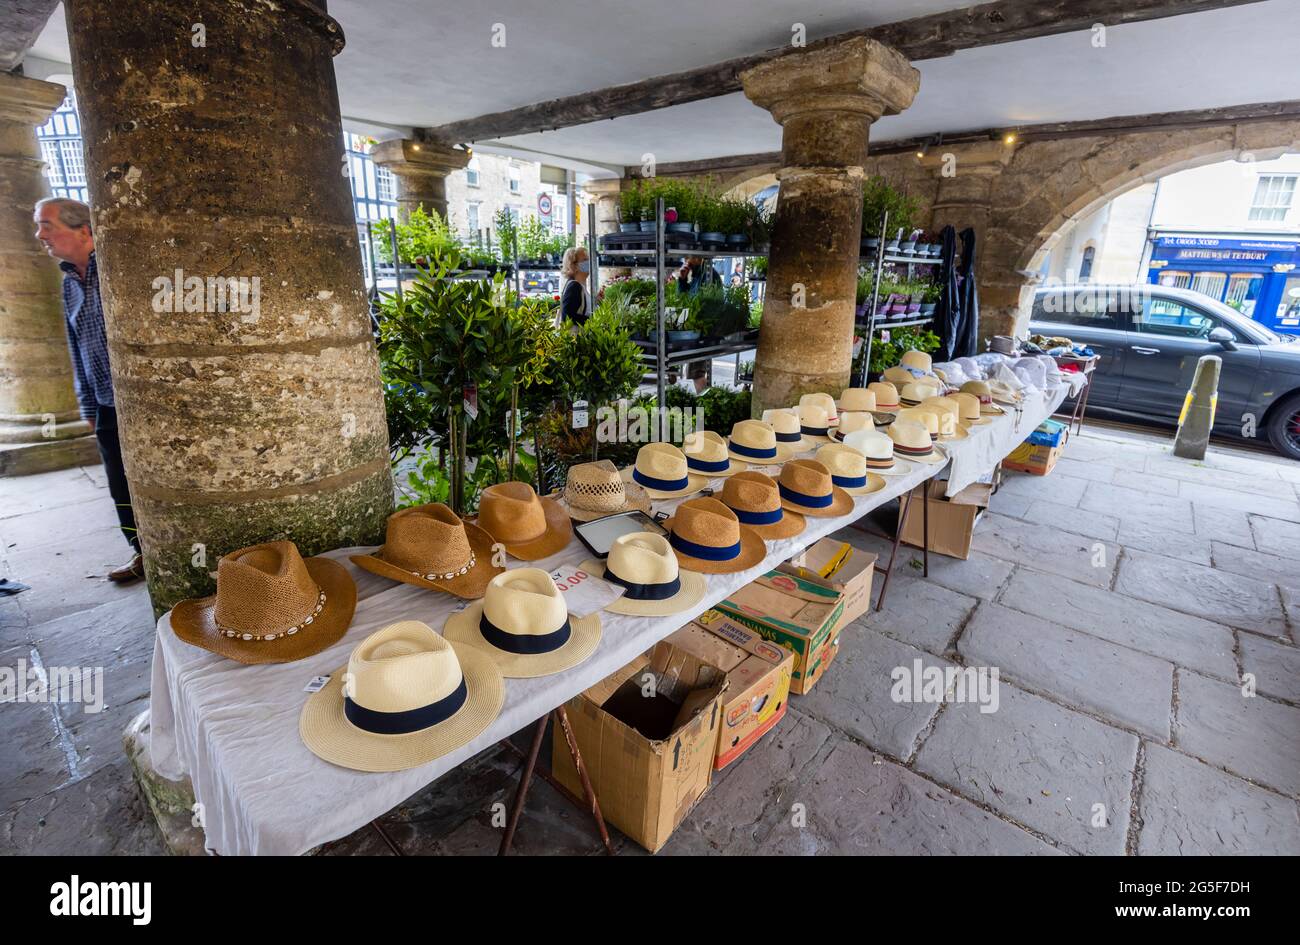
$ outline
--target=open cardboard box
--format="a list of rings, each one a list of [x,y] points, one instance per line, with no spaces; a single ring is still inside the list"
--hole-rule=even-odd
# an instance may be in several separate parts
[[[927,485],[926,496],[929,518],[929,551],[961,559],[969,558],[975,523],[989,505],[992,487],[989,483],[974,483],[951,497],[944,496],[948,482],[931,480]],[[904,524],[902,520],[902,509],[900,505],[901,542],[919,548],[924,546],[925,511],[919,503],[913,502]]]
[[[779,565],[777,569],[842,594],[844,598],[843,612],[832,632],[835,636],[847,625],[869,610],[871,603],[871,592],[877,555],[846,542],[823,537],[786,562]]]

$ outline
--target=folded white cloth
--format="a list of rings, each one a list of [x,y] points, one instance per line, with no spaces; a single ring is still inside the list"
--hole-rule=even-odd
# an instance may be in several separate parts
[[[1035,357],[1025,357],[1014,363],[1011,370],[1024,382],[1025,386],[1038,390],[1043,390],[1046,386],[1046,367]]]
[[[936,373],[941,372],[948,386],[958,387],[970,380],[978,379],[967,374],[959,362],[942,362],[933,364],[932,368]]]

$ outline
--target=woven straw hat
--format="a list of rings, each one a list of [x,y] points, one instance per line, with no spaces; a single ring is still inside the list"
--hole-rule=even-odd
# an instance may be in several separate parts
[[[678,448],[669,443],[656,442],[646,444],[639,449],[634,466],[621,471],[623,479],[640,485],[652,498],[661,499],[689,496],[707,487],[709,477],[703,474],[690,472],[685,454]]]
[[[720,501],[735,513],[738,521],[756,531],[765,541],[791,537],[802,532],[806,526],[806,521],[801,514],[784,510],[781,502],[777,481],[761,472],[749,471],[737,475],[727,482],[719,495]]]
[[[960,391],[974,395],[979,399],[981,407],[981,413],[985,415],[1000,415],[1005,412],[993,403],[992,390],[987,382],[980,380],[971,380],[961,385]]]
[[[797,409],[802,433],[806,442],[810,440],[813,445],[825,443],[829,439],[833,424],[828,413],[819,403],[801,403]]]
[[[845,439],[844,446],[863,454],[868,471],[887,477],[904,475],[912,470],[913,465],[895,457],[893,440],[882,432],[862,430],[852,433]]]
[[[625,483],[616,466],[610,460],[600,460],[595,462],[579,464],[569,468],[561,500],[571,519],[584,522],[631,510],[650,511],[651,501],[644,489],[633,483]]]
[[[421,766],[462,746],[481,734],[499,715],[505,697],[503,676],[488,654],[469,645],[448,642],[420,621],[404,621],[385,627],[365,639],[353,651],[346,666],[337,668],[324,688],[308,697],[300,716],[300,736],[308,748],[320,758],[342,767],[369,772],[392,772]]]
[[[762,422],[769,424],[773,428],[778,444],[786,444],[794,454],[811,449],[815,446],[814,442],[803,436],[797,408],[768,408],[762,413]]]
[[[899,393],[895,385],[887,381],[873,382],[868,385],[868,390],[874,393],[879,411],[892,413],[900,407]]]
[[[929,354],[918,350],[910,350],[903,353],[900,360],[901,367],[909,368],[920,371],[924,373],[930,373],[932,370],[932,359]]]
[[[979,398],[974,394],[962,391],[949,396],[959,405],[959,419],[964,423],[970,425],[982,425],[992,422],[988,417],[983,415]]]
[[[837,408],[834,399],[830,393],[814,392],[801,395],[798,407],[810,406],[817,406],[826,412],[828,423],[833,424],[837,422],[838,417]]]
[[[923,382],[912,382],[903,386],[900,391],[900,402],[905,406],[915,406],[930,397],[939,395],[937,386]]]
[[[732,475],[743,467],[731,461],[726,440],[722,435],[713,431],[704,430],[690,433],[685,436],[682,451],[686,455],[689,472],[710,477],[723,477]]]
[[[832,443],[822,447],[817,451],[816,460],[830,471],[834,485],[841,488],[850,495],[863,495],[878,491],[885,487],[885,480],[878,475],[868,471],[864,454],[840,444]]]
[[[717,499],[708,496],[684,501],[677,509],[675,515],[662,524],[670,533],[669,540],[682,567],[688,570],[705,573],[734,573],[744,571],[760,563],[766,556],[766,547],[761,536],[749,526],[742,525],[734,512]]]
[[[831,430],[830,439],[837,442],[842,442],[845,436],[856,431],[866,429],[875,429],[874,415],[868,412],[850,411],[841,411],[839,424]]]
[[[582,562],[583,569],[625,589],[625,594],[603,609],[616,613],[641,616],[661,616],[679,613],[696,605],[703,597],[706,586],[705,578],[699,573],[681,570],[677,557],[665,536],[646,532],[624,534],[615,539],[604,563],[593,558]]]
[[[848,514],[854,507],[853,498],[841,487],[834,485],[830,471],[821,463],[815,460],[797,459],[783,466],[778,479],[778,483],[783,507],[789,510],[818,517],[828,517]]]
[[[918,406],[904,408],[900,410],[896,422],[916,422],[925,428],[933,438],[937,438],[940,431],[940,412]]]
[[[480,598],[489,580],[503,569],[492,565],[492,536],[477,526],[465,523],[447,506],[440,502],[396,511],[387,520],[385,544],[372,554],[351,556],[349,560],[363,569],[390,579],[432,590],[446,591],[462,598]]]
[[[837,404],[839,411],[850,412],[859,412],[863,411],[874,412],[878,410],[875,392],[867,388],[850,387],[843,391]]]
[[[778,442],[773,427],[761,421],[752,419],[739,421],[734,424],[728,444],[730,453],[733,458],[749,463],[765,465],[784,463],[792,458],[794,451],[789,443]]]
[[[292,541],[275,541],[239,549],[222,556],[218,563],[216,595],[179,601],[170,614],[170,625],[180,640],[244,664],[290,663],[318,653],[342,639],[352,619],[356,603],[356,587],[345,565],[322,556],[303,559]]]
[[[936,413],[943,412],[949,413],[957,420],[960,414],[960,403],[953,399],[951,395],[943,396],[937,395],[928,398],[922,402],[920,406],[926,409],[930,409]]]
[[[1011,387],[1011,386],[998,381],[990,381],[988,384],[992,398],[999,403],[1013,406],[1022,402],[1024,397],[1022,392]]]
[[[896,455],[911,460],[928,464],[936,464],[945,462],[947,457],[939,448],[934,445],[932,437],[926,427],[914,421],[900,419],[888,428],[887,434],[893,440]]]
[[[919,378],[918,373],[912,371],[900,365],[888,368],[882,374],[882,380],[892,384],[897,388],[901,390],[907,384],[916,382]]]
[[[949,397],[933,397],[922,403],[922,408],[930,410],[937,416],[939,428],[938,432],[940,440],[949,440],[964,439],[968,437],[968,433],[964,425],[959,422],[959,415],[960,409],[957,403]]]
[[[601,640],[601,623],[598,613],[583,617],[570,616],[562,595],[547,571],[536,568],[519,568],[506,571],[490,582],[482,601],[473,602],[464,610],[448,617],[443,629],[443,636],[454,643],[470,644],[488,653],[505,677],[512,678],[533,678],[558,673],[581,663],[591,656]]]
[[[572,539],[572,526],[565,508],[552,498],[539,498],[531,486],[520,482],[508,482],[489,486],[481,492],[477,525],[485,530],[513,556],[521,560],[530,561],[547,557],[565,548]]]

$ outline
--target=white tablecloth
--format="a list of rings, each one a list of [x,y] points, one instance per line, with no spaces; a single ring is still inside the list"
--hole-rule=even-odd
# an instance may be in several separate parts
[[[952,496],[986,475],[1039,425],[1054,414],[1069,392],[1069,385],[1064,385],[1042,392],[1031,389],[1027,390],[1024,402],[1019,408],[1004,407],[1005,414],[980,427],[971,427],[972,433],[966,440],[952,442],[946,445],[951,458],[945,495]]]

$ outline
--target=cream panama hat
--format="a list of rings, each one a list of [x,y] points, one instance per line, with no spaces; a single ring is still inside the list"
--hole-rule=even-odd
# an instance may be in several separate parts
[[[959,417],[962,422],[968,425],[982,425],[990,423],[990,419],[982,414],[980,401],[977,395],[964,391],[949,395],[959,404]]]
[[[937,439],[940,431],[939,413],[929,409],[916,406],[904,408],[900,411],[896,422],[914,422],[919,424],[927,430],[933,439]]]
[[[615,539],[604,563],[592,558],[583,562],[582,569],[625,589],[624,595],[603,608],[614,613],[642,616],[660,616],[676,614],[691,608],[702,599],[706,586],[705,578],[699,573],[681,570],[678,560],[667,539],[661,535],[645,532],[623,534]]]
[[[850,387],[843,391],[837,404],[839,410],[845,412],[874,412],[878,410],[875,392],[867,388]]]
[[[727,482],[717,498],[736,515],[739,521],[756,532],[766,541],[792,537],[802,532],[806,526],[806,521],[800,513],[783,510],[777,481],[761,472],[749,471],[737,475]]]
[[[892,384],[900,390],[906,385],[917,381],[919,376],[917,372],[914,372],[900,365],[896,365],[887,369],[882,372],[882,380]]]
[[[959,418],[960,410],[959,403],[950,396],[937,395],[924,399],[920,405],[923,409],[929,409],[936,413],[944,412],[952,414],[955,420]]]
[[[828,413],[820,404],[808,403],[802,403],[797,407],[801,431],[806,442],[810,441],[814,445],[826,442],[830,435],[832,427],[832,422]]]
[[[569,614],[562,595],[547,571],[536,568],[519,568],[507,571],[490,581],[483,600],[471,603],[466,609],[448,617],[442,635],[451,642],[472,645],[489,654],[504,676],[511,678],[531,678],[558,673],[581,663],[591,656],[602,638],[599,613],[580,618]]]
[[[993,403],[992,392],[988,383],[981,380],[971,380],[961,385],[960,391],[971,394],[979,399],[981,413],[985,415],[1002,415],[1004,411]]]
[[[778,445],[785,444],[795,453],[802,452],[813,448],[816,444],[802,435],[798,408],[769,408],[763,412],[762,421],[772,426]]]
[[[689,433],[685,436],[682,449],[687,461],[689,472],[710,477],[725,477],[740,471],[743,467],[731,461],[726,439],[714,431],[703,430]]]
[[[926,427],[914,421],[900,419],[888,428],[888,435],[893,441],[896,455],[927,464],[937,464],[945,462],[947,457],[934,443],[930,434]]]
[[[751,528],[740,523],[735,513],[716,498],[701,497],[684,501],[677,509],[675,515],[662,524],[670,533],[670,542],[682,567],[692,571],[707,573],[735,573],[747,570],[760,563],[766,556],[766,547],[761,536]]]
[[[846,437],[844,445],[863,454],[869,471],[887,477],[905,475],[913,469],[913,465],[895,457],[894,442],[886,433],[864,430],[855,432]]]
[[[854,507],[852,498],[844,489],[834,484],[830,470],[817,460],[797,459],[783,466],[778,481],[783,507],[789,510],[817,517],[829,517],[848,514]]]
[[[468,599],[481,597],[489,580],[504,569],[492,564],[493,538],[486,530],[464,522],[448,507],[439,502],[399,510],[388,517],[384,545],[372,554],[350,556],[350,560],[360,568],[387,578],[431,590],[440,590]]]
[[[803,394],[800,399],[798,407],[803,407],[808,405],[817,406],[826,412],[828,424],[833,424],[837,422],[837,409],[834,399],[829,393],[817,392]]]
[[[841,488],[850,495],[863,495],[878,491],[885,487],[885,480],[878,475],[868,472],[865,458],[862,453],[840,444],[829,444],[817,450],[816,459],[830,471],[833,484]]]
[[[899,393],[895,385],[887,381],[873,382],[868,385],[868,390],[874,393],[878,410],[887,413],[894,413],[900,406]]]
[[[733,458],[749,463],[766,465],[784,463],[792,458],[794,451],[789,443],[778,442],[773,427],[761,421],[752,419],[739,421],[734,425],[728,443],[730,453]]]
[[[830,439],[837,442],[842,442],[845,436],[858,430],[867,429],[875,429],[875,421],[872,413],[855,411],[841,411],[839,424],[831,430]]]
[[[937,383],[931,384],[924,382],[914,382],[904,385],[900,392],[900,402],[905,406],[916,406],[928,398],[938,395]]]
[[[910,350],[903,353],[900,360],[900,365],[905,368],[909,368],[927,374],[932,372],[932,359],[929,354],[918,350]]]
[[[654,499],[676,498],[694,494],[708,485],[708,476],[690,472],[685,454],[679,449],[671,444],[661,442],[647,443],[639,449],[634,466],[622,471],[622,477],[639,485]]]
[[[571,521],[565,508],[552,498],[540,498],[529,484],[511,481],[488,486],[480,495],[477,525],[488,533],[514,557],[526,561],[538,560],[559,552],[569,544],[573,535]]]
[[[645,490],[633,483],[623,481],[616,466],[609,459],[570,466],[560,502],[566,507],[571,519],[584,522],[631,510],[650,511],[651,502]]]
[[[392,772],[421,766],[474,740],[498,717],[505,697],[502,674],[488,654],[469,645],[448,641],[419,621],[401,621],[371,634],[354,649],[346,666],[339,667],[321,690],[308,697],[300,716],[300,736],[310,751],[324,760],[346,768],[370,772]]]

